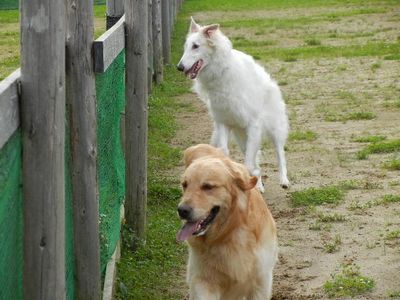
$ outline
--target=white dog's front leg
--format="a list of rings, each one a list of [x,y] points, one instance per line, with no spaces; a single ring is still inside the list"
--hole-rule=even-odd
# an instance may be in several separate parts
[[[225,154],[225,155],[229,156],[229,150],[228,146],[229,138],[229,128],[225,126],[226,125],[220,123],[214,122],[214,129],[211,140],[211,145],[215,147],[220,148]]]
[[[195,280],[191,282],[190,287],[190,291],[189,300],[219,300],[221,299],[221,295],[219,291],[216,287],[209,286],[209,285],[202,281],[196,280]]]
[[[257,154],[261,147],[262,137],[262,132],[260,128],[256,126],[247,128],[247,138],[246,147],[245,160],[245,164],[249,170],[250,174],[258,177],[257,187],[263,194],[264,188],[261,177],[261,171],[257,164]]]

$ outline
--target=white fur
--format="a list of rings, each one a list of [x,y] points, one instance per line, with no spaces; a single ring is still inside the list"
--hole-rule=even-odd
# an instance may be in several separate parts
[[[186,41],[183,55],[178,65],[182,70],[187,71],[199,60],[203,59],[203,65],[194,81],[194,90],[199,96],[201,100],[205,102],[214,121],[214,129],[211,141],[212,145],[222,149],[225,153],[229,154],[228,144],[229,140],[229,134],[232,133],[241,150],[245,156],[245,164],[252,175],[259,178],[257,186],[260,190],[264,190],[261,180],[261,171],[257,161],[257,154],[261,148],[263,138],[268,136],[275,145],[280,171],[280,182],[283,187],[289,186],[287,175],[284,147],[288,134],[289,126],[285,106],[280,89],[263,67],[257,64],[252,57],[242,52],[233,49],[230,40],[218,29],[219,25],[200,26],[192,20],[190,30]],[[197,49],[192,45],[198,45]]]

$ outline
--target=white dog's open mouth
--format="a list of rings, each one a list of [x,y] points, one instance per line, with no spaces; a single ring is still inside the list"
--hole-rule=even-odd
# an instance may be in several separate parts
[[[190,237],[191,236],[199,236],[205,234],[205,233],[209,226],[214,220],[219,211],[220,207],[218,206],[214,206],[211,210],[207,217],[200,219],[194,222],[191,222],[187,221],[180,230],[177,235],[177,240],[179,241],[183,241]]]
[[[201,59],[194,63],[192,67],[186,71],[185,70],[185,75],[189,77],[191,79],[195,79],[197,76],[203,65],[203,60]]]

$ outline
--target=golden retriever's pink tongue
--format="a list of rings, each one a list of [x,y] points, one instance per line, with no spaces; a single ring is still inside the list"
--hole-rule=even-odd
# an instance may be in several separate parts
[[[195,232],[197,227],[198,222],[188,223],[190,222],[188,222],[184,224],[184,225],[181,229],[177,234],[177,237],[176,237],[178,241],[183,241],[185,240]]]

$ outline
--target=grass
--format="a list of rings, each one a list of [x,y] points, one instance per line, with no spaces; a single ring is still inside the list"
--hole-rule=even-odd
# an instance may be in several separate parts
[[[310,130],[302,131],[296,130],[289,133],[289,141],[313,141],[317,139],[317,134],[314,132]]]
[[[396,229],[398,230],[394,230],[387,233],[385,237],[386,240],[395,240],[400,239],[400,229]]]
[[[370,278],[361,275],[358,266],[351,264],[352,265],[343,266],[340,273],[331,275],[332,279],[326,282],[323,286],[325,293],[331,298],[345,297],[348,296],[353,297],[364,294],[370,291],[374,288],[375,284],[374,280]]]
[[[400,170],[400,159],[393,159],[389,161],[388,161],[383,164],[383,167],[389,170]]]
[[[380,142],[384,140],[386,140],[387,137],[386,136],[378,135],[369,135],[371,136],[367,136],[354,138],[351,140],[352,142],[365,143],[375,143]]]
[[[370,154],[385,153],[399,152],[400,150],[400,139],[395,139],[397,140],[393,140],[384,142],[379,142],[371,144],[367,146],[363,149],[358,152],[357,154],[357,158],[361,160],[362,159],[367,159]]]
[[[333,253],[338,252],[342,243],[340,235],[336,235],[332,241],[328,242],[324,242],[323,245],[324,251],[328,253]]]
[[[313,206],[325,204],[338,204],[343,200],[344,196],[344,192],[340,187],[336,186],[327,186],[319,188],[310,188],[300,191],[290,193],[290,200],[294,206]]]
[[[178,126],[173,116],[175,112],[183,109],[181,104],[174,98],[178,95],[188,92],[188,87],[184,77],[176,71],[174,67],[170,66],[165,71],[165,80],[163,84],[155,88],[149,102],[148,180],[147,239],[146,245],[142,245],[134,252],[130,251],[129,242],[132,237],[131,233],[126,227],[123,232],[124,246],[121,260],[118,266],[118,278],[117,282],[118,290],[116,299],[176,299],[182,297],[183,290],[170,288],[177,285],[181,277],[179,271],[183,268],[187,251],[185,245],[176,243],[175,236],[180,226],[180,222],[176,215],[176,206],[181,195],[181,191],[178,184],[179,178],[171,178],[163,173],[179,164],[181,157],[181,149],[172,148],[168,143],[175,134]]]
[[[387,194],[378,199],[370,200],[363,204],[358,201],[354,201],[350,204],[349,209],[352,210],[364,210],[373,207],[381,205],[388,205],[394,203],[400,203],[400,195]]]
[[[389,292],[388,295],[389,298],[400,299],[400,291],[391,291],[393,292]]]
[[[321,222],[325,222],[323,223],[330,222],[343,222],[347,220],[345,216],[337,213],[330,214],[328,213],[321,213],[319,214],[318,215],[318,221]]]

